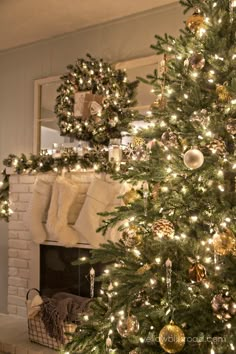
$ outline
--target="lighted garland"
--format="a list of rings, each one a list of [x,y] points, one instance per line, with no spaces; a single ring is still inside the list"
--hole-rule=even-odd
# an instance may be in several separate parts
[[[18,174],[31,174],[52,172],[59,173],[63,170],[70,171],[75,170],[75,171],[92,169],[97,172],[103,172],[111,174],[115,172],[117,168],[117,164],[113,161],[108,161],[108,153],[107,149],[94,149],[82,156],[72,150],[63,152],[61,153],[61,157],[55,158],[50,153],[35,155],[31,154],[28,159],[24,153],[19,157],[11,153],[3,162],[6,167],[13,168],[14,172]],[[2,182],[0,182],[0,218],[9,221],[9,218],[11,211],[9,204],[9,176],[4,169],[2,173],[4,177]],[[118,167],[123,170],[126,168],[126,164],[122,164]]]
[[[55,112],[57,116],[61,135],[68,136],[81,140],[89,141],[93,145],[101,144],[108,145],[110,139],[121,137],[121,131],[129,131],[129,124],[134,118],[136,113],[131,108],[135,103],[136,88],[139,82],[128,82],[125,70],[116,70],[109,64],[100,59],[96,59],[87,54],[87,59],[77,59],[75,65],[67,65],[68,72],[61,77],[62,82],[57,91],[59,94],[56,99]]]

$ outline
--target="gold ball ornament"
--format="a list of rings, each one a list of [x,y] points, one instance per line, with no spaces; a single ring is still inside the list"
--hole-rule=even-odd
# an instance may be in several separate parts
[[[154,235],[155,238],[164,238],[162,237],[168,238],[172,238],[174,235],[175,231],[174,226],[169,220],[165,219],[160,219],[156,221],[155,221],[152,226],[152,231]]]
[[[195,169],[199,168],[203,165],[204,161],[204,156],[201,151],[195,148],[196,149],[191,149],[187,151],[184,155],[184,162],[185,166],[189,168],[190,169]]]
[[[235,254],[234,253],[236,248],[236,240],[234,235],[231,230],[227,229],[227,230],[221,233],[218,233],[213,236],[213,245],[215,253],[222,256],[228,255],[231,253]]]
[[[131,335],[132,335],[136,334],[139,330],[139,323],[136,316],[132,315],[130,315],[127,318],[121,319],[118,321],[117,329],[117,332],[123,337],[125,338]]]
[[[203,69],[205,65],[205,59],[201,53],[196,53],[192,55],[189,59],[189,64],[191,65],[192,69],[199,70]]]
[[[206,268],[201,264],[197,262],[196,261],[189,269],[189,277],[192,282],[196,282],[198,283],[203,281],[206,277]]]
[[[227,89],[228,88],[224,85],[218,85],[220,84],[216,85],[216,92],[218,96],[219,101],[223,102],[227,102],[231,99],[231,95]]]
[[[187,27],[194,33],[195,33],[201,29],[201,28],[205,27],[204,24],[204,17],[198,13],[195,13],[187,19],[186,22]]]
[[[140,194],[133,188],[131,190],[126,192],[123,197],[123,200],[126,205],[133,203],[137,200],[141,198]]]
[[[159,342],[161,347],[168,353],[176,353],[180,352],[183,348],[185,344],[185,337],[184,333],[181,328],[176,325],[175,325],[173,321],[172,321],[167,325],[163,327],[159,334]]]

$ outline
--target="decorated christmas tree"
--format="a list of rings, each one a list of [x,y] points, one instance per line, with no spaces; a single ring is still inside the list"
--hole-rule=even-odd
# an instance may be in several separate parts
[[[156,97],[149,114],[150,128],[140,133],[138,150],[150,147],[150,153],[130,161],[112,177],[128,184],[131,189],[123,196],[124,204],[111,213],[104,213],[104,223],[99,231],[104,233],[110,228],[116,228],[122,238],[116,243],[109,242],[94,250],[91,262],[102,262],[107,265],[104,274],[98,279],[102,281],[101,296],[91,302],[89,313],[81,320],[80,330],[66,349],[71,353],[130,353],[148,353],[228,354],[235,352],[236,344],[235,332],[236,318],[236,230],[235,173],[236,97],[236,2],[229,0],[180,0],[185,12],[189,12],[185,28],[177,39],[167,35],[163,37],[156,36],[156,44],[152,46],[157,55],[162,55],[161,70],[150,75],[144,81],[151,85]]]

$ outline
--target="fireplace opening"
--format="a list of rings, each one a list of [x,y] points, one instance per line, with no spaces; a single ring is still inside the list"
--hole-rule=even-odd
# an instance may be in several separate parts
[[[90,297],[90,280],[89,273],[92,265],[87,264],[77,265],[75,266],[71,263],[79,258],[90,256],[90,250],[83,248],[69,248],[51,245],[40,245],[40,288],[41,294],[49,297],[59,292],[65,292],[85,297]],[[105,264],[98,263],[93,265],[96,276],[100,276],[105,268]],[[95,282],[95,286],[94,293],[98,297],[101,284],[99,282]]]

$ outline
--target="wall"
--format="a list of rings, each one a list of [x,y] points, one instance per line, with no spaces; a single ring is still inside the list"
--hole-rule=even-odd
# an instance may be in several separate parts
[[[82,57],[88,52],[97,57],[101,57],[112,62],[120,61],[153,54],[149,44],[155,43],[154,35],[168,33],[176,36],[183,23],[182,8],[177,4],[167,6],[138,15],[125,18],[120,20],[90,28],[45,41],[38,42],[31,45],[0,53],[0,76],[1,80],[0,89],[0,161],[10,153],[18,154],[22,152],[28,153],[32,151],[33,143],[33,84],[35,79],[59,74],[64,71],[67,64],[74,62],[77,57]],[[7,269],[6,254],[7,227],[1,223],[0,228],[1,239],[0,244],[0,311],[5,311],[7,289],[6,276]]]

